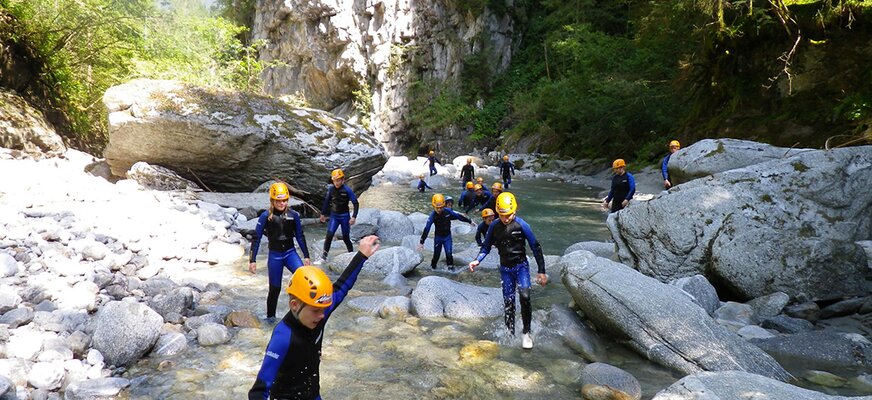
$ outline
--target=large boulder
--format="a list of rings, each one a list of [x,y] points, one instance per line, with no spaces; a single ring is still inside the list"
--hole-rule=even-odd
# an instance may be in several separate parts
[[[781,291],[796,299],[826,300],[865,294],[866,254],[854,241],[872,237],[872,191],[865,189],[872,186],[872,145],[826,151],[808,151],[787,159],[772,161],[726,172],[688,182],[653,200],[636,204],[609,216],[608,223],[622,262],[662,281],[702,274],[741,298],[750,299]]]
[[[480,287],[456,282],[446,278],[435,276],[421,278],[411,296],[412,307],[417,315],[423,318],[443,317],[463,320],[481,318],[490,318],[503,315],[503,301],[501,289]]]
[[[757,142],[735,139],[721,138],[723,139],[704,139],[680,150],[670,157],[668,168],[670,177],[681,183],[717,173],[748,166],[772,160],[780,159],[809,150],[783,148]]]
[[[752,343],[783,362],[798,362],[802,365],[813,365],[818,368],[829,368],[836,369],[850,367],[872,368],[872,342],[862,335],[854,333],[847,333],[824,330],[822,331],[810,331],[764,339],[753,339]]]
[[[319,204],[325,193],[323,189],[332,168],[343,168],[351,188],[358,193],[369,187],[372,176],[386,163],[386,154],[370,133],[324,111],[293,107],[280,101],[267,97],[193,86],[173,81],[136,80],[110,88],[102,99],[109,111],[109,141],[104,154],[113,174],[123,176],[134,163],[141,161],[170,168],[185,178],[202,183],[211,190],[228,191],[251,191],[270,177],[284,179],[303,192],[294,194]]]
[[[422,259],[421,254],[406,247],[399,246],[382,248],[371,256],[365,263],[360,275],[380,279],[384,278],[393,273],[398,273],[402,275],[407,274],[416,268],[421,263]],[[329,267],[337,272],[344,271],[348,264],[356,254],[356,252],[348,252],[336,256]]]
[[[382,241],[401,242],[406,235],[413,235],[415,232],[414,224],[407,216],[400,212],[387,210],[382,210],[379,214],[377,234]]]
[[[720,372],[704,372],[684,377],[666,389],[656,394],[652,400],[729,400],[762,399],[819,400],[872,400],[872,396],[852,397],[834,396],[798,387],[762,376],[740,371],[724,371]]]
[[[598,257],[587,251],[578,251],[562,257],[558,264],[561,270],[562,281],[587,318],[602,332],[610,334],[618,341],[626,342],[630,347],[653,361],[686,373],[705,371],[742,370],[782,380],[790,379],[790,375],[767,354],[719,325],[701,308],[677,287],[661,283],[622,264]]]
[[[66,148],[63,141],[54,128],[45,118],[42,113],[33,107],[25,100],[13,92],[0,88],[0,147],[25,151],[32,153],[46,153],[50,155],[58,155],[64,152]]]
[[[129,302],[114,301],[103,306],[97,314],[94,320],[95,331],[92,337],[92,346],[103,354],[108,365],[125,366],[139,359],[156,343],[160,335],[163,318],[156,312],[144,304]]]

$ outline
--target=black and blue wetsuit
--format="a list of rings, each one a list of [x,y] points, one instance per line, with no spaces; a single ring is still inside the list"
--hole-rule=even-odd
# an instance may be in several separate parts
[[[269,252],[267,265],[268,269],[268,280],[269,288],[267,300],[267,318],[275,318],[278,298],[281,291],[283,268],[287,268],[292,273],[303,264],[294,246],[294,237],[302,252],[305,259],[310,257],[302,227],[300,215],[295,211],[289,208],[283,213],[269,215],[269,212],[264,212],[260,215],[251,244],[250,255],[250,262],[255,263],[262,235],[266,232],[269,245]]]
[[[661,168],[662,176],[664,181],[665,181],[669,180],[673,187],[675,185],[674,184],[670,178],[669,176],[668,169],[668,164],[672,154],[670,151],[670,153],[666,155],[663,159],[661,163]]]
[[[513,220],[508,224],[495,220],[489,227],[479,254],[476,260],[480,262],[486,257],[494,244],[497,248],[500,256],[500,270],[505,310],[505,324],[513,335],[515,331],[515,294],[517,286],[519,291],[523,328],[523,333],[529,333],[532,313],[530,297],[530,279],[529,264],[526,257],[526,240],[532,251],[538,267],[538,273],[545,274],[545,268],[544,257],[541,246],[536,239],[529,225],[519,217],[515,216]]]
[[[475,206],[475,201],[476,195],[473,190],[464,190],[461,195],[458,205],[463,208],[465,213],[469,213]]]
[[[423,231],[420,242],[423,245],[429,233],[431,225],[435,224],[434,241],[434,254],[431,263],[431,268],[435,269],[443,247],[444,246],[446,254],[446,261],[449,269],[454,270],[453,253],[453,245],[451,233],[451,220],[459,220],[467,223],[471,223],[470,219],[456,212],[449,208],[444,208],[440,214],[435,211],[431,212]]]
[[[483,206],[488,203],[488,201],[495,197],[491,195],[491,193],[483,190],[481,195],[476,195],[473,202],[473,207],[479,207],[480,210],[484,208]]]
[[[474,168],[471,164],[467,164],[462,167],[461,172],[461,179],[464,189],[467,182],[474,182],[475,176]]]
[[[492,193],[486,202],[480,206],[478,210],[481,211],[487,208],[489,208],[493,210],[496,210],[496,200],[499,194],[494,194]]]
[[[436,175],[437,171],[435,165],[436,163],[441,164],[443,164],[434,156],[428,156],[427,161],[425,162],[429,162],[429,170],[430,176]]]
[[[314,329],[307,328],[289,311],[274,329],[266,349],[265,356],[255,382],[248,394],[249,400],[281,399],[305,400],[320,399],[320,362],[324,327],[332,313],[342,302],[344,298],[355,283],[367,257],[358,252],[341,275],[333,284],[332,305],[326,309],[324,317]]]
[[[343,238],[345,244],[348,252],[354,251],[350,237],[350,227],[349,222],[350,218],[356,218],[358,213],[359,203],[354,193],[348,186],[343,184],[340,188],[336,188],[334,184],[329,186],[321,211],[322,215],[328,215],[328,211],[330,217],[323,249],[322,258],[326,259],[334,236],[337,228],[341,226]],[[349,214],[349,201],[353,206],[353,214]]]
[[[432,189],[423,179],[419,179],[418,185],[417,187],[420,193],[421,192],[425,192],[425,189]]]
[[[500,174],[503,180],[503,184],[505,189],[509,189],[511,182],[511,176],[515,174],[515,169],[514,164],[508,161],[502,161],[500,164]]]
[[[605,200],[607,202],[612,201],[610,212],[613,213],[625,208],[622,203],[625,200],[631,200],[635,192],[635,181],[633,175],[626,171],[623,175],[615,175],[612,180],[611,190]]]
[[[475,239],[478,246],[482,246],[483,244],[483,240],[486,236],[487,232],[489,228],[489,225],[484,222],[481,222],[477,227],[476,233],[475,235]]]

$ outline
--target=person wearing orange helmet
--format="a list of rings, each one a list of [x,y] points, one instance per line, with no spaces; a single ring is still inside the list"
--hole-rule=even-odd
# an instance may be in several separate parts
[[[425,191],[425,189],[432,189],[426,182],[423,174],[419,174],[419,181],[417,187],[420,193],[426,192]]]
[[[344,242],[348,252],[354,251],[350,237],[350,226],[355,224],[358,213],[359,203],[354,193],[345,183],[345,175],[343,169],[336,169],[331,172],[331,177],[332,185],[329,186],[327,192],[321,211],[320,222],[325,223],[329,212],[329,222],[320,261],[326,261],[331,244],[337,228],[341,227]],[[349,201],[353,206],[353,213],[349,213]]]
[[[494,182],[491,188],[490,196],[488,200],[484,204],[479,207],[479,211],[483,211],[483,210],[488,208],[495,209],[496,201],[498,197],[503,191],[503,187],[502,183],[498,182]]]
[[[483,240],[486,235],[488,229],[492,222],[494,221],[495,215],[494,211],[490,208],[486,208],[481,212],[482,222],[478,226],[476,232],[475,239],[478,246],[483,246]]]
[[[249,400],[278,399],[320,399],[320,361],[325,325],[332,313],[342,302],[355,283],[366,260],[376,252],[379,246],[377,236],[367,236],[359,242],[359,250],[338,279],[332,283],[323,271],[313,266],[302,266],[294,273],[286,290],[289,295],[289,311],[275,327],[266,348],[264,358],[254,383],[248,394]]]
[[[269,189],[270,205],[269,211],[260,214],[251,243],[249,269],[251,273],[256,273],[256,260],[262,236],[266,233],[268,238],[269,250],[267,265],[268,271],[267,321],[273,323],[275,319],[277,304],[282,282],[283,269],[287,268],[292,273],[301,266],[310,263],[309,253],[302,227],[300,214],[288,207],[290,195],[287,185],[281,181],[271,185]],[[304,257],[302,261],[294,248],[295,238]]]
[[[614,177],[613,177],[610,191],[608,195],[603,201],[602,206],[606,209],[610,209],[610,213],[616,212],[627,206],[635,193],[635,181],[633,175],[626,171],[626,162],[622,159],[616,159],[613,163],[613,167]]]
[[[503,180],[503,185],[505,189],[509,189],[512,181],[511,176],[515,174],[515,168],[514,164],[509,161],[509,156],[505,154],[502,158],[502,161],[499,165],[500,170],[500,174]]]
[[[461,168],[460,175],[460,179],[464,187],[469,183],[474,182],[475,176],[474,166],[472,164],[473,160],[471,157],[467,159],[466,164]]]
[[[431,200],[431,204],[434,210],[430,215],[425,225],[418,248],[419,252],[422,249],[430,230],[431,226],[435,224],[433,257],[431,261],[431,268],[436,269],[437,263],[440,257],[443,246],[446,254],[446,262],[450,271],[454,271],[453,249],[453,245],[451,233],[451,220],[459,220],[474,225],[470,219],[462,215],[457,213],[447,206],[445,197],[441,194],[434,194]]]
[[[505,318],[504,322],[510,334],[515,335],[515,300],[516,290],[520,297],[521,312],[523,328],[522,334],[522,347],[529,350],[534,346],[530,332],[532,308],[530,297],[530,278],[529,263],[526,256],[526,243],[530,246],[538,267],[537,282],[544,287],[548,283],[543,252],[530,227],[525,221],[516,215],[518,205],[513,193],[503,192],[496,199],[496,212],[499,216],[500,222],[493,222],[489,227],[477,258],[468,264],[471,273],[489,253],[492,246],[497,246],[500,258],[500,271],[504,301]]]
[[[473,182],[466,182],[464,189],[459,197],[458,205],[461,209],[465,207],[465,213],[467,213],[473,208],[473,204],[476,196]]]
[[[477,183],[474,187],[475,198],[470,208],[474,208],[478,206],[482,206],[488,203],[493,196],[481,185]],[[467,213],[470,211],[466,211]]]
[[[431,150],[428,153],[427,159],[424,161],[425,166],[428,162],[429,164],[429,170],[430,176],[436,175],[437,174],[437,170],[436,169],[435,164],[443,164],[439,160],[439,159],[435,157],[435,151]]]
[[[669,144],[669,153],[663,159],[661,163],[661,170],[664,182],[665,189],[670,189],[673,185],[668,172],[668,163],[672,155],[678,151],[681,147],[680,142],[676,140],[672,140]]]

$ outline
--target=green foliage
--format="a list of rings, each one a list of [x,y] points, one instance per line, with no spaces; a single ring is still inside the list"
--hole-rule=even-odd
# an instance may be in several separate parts
[[[354,107],[358,114],[362,116],[361,124],[365,129],[370,129],[370,116],[373,110],[372,99],[372,91],[369,83],[363,81],[358,88],[352,91]]]
[[[410,124],[420,130],[436,130],[445,128],[451,125],[470,123],[473,110],[462,97],[457,88],[432,81],[417,81],[412,86],[410,94]]]

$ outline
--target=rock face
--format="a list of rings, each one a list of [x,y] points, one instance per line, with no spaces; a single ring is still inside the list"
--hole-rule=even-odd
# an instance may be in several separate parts
[[[766,399],[815,400],[872,400],[872,396],[854,397],[833,396],[805,389],[761,376],[741,371],[725,371],[723,372],[704,372],[685,377],[657,394],[652,400],[691,400],[696,399],[703,400]]]
[[[597,326],[599,331],[611,334],[616,340],[627,342],[630,347],[653,361],[686,373],[706,371],[741,370],[785,381],[791,377],[781,366],[765,353],[719,325],[700,307],[677,287],[661,283],[622,264],[598,257],[587,251],[578,251],[562,257],[558,264],[563,282],[573,298],[590,321]]]
[[[419,143],[442,141],[464,142],[468,132],[455,130],[424,133],[419,136],[408,132],[411,97],[430,96],[437,88],[430,87],[458,81],[471,57],[483,58],[486,64],[469,73],[489,75],[506,70],[513,52],[513,18],[508,12],[493,12],[489,8],[477,9],[468,2],[421,1],[371,2],[309,0],[258,0],[252,33],[254,39],[266,39],[271,44],[261,49],[261,60],[280,60],[283,65],[267,69],[263,74],[266,92],[275,95],[302,95],[312,106],[345,115],[361,113],[384,146],[392,153]],[[412,93],[416,83],[419,91]]]
[[[109,111],[109,141],[104,154],[114,174],[122,177],[135,162],[141,161],[170,168],[185,178],[202,183],[211,190],[236,191],[251,191],[263,182],[273,178],[283,179],[306,193],[294,193],[299,197],[315,200],[323,199],[325,185],[333,168],[343,168],[353,190],[360,192],[369,186],[372,177],[386,162],[386,155],[371,134],[362,129],[323,111],[292,107],[280,101],[269,98],[191,86],[172,81],[137,80],[108,89],[102,100]]]
[[[60,136],[40,112],[29,104],[22,98],[14,93],[0,88],[0,147],[27,151],[27,152],[59,154],[64,152],[66,148]]]
[[[867,269],[865,252],[854,241],[872,237],[872,191],[866,190],[872,183],[872,146],[825,151],[808,151],[792,157],[728,171],[682,184],[665,195],[610,215],[608,223],[622,262],[662,281],[701,274],[733,291],[738,296],[749,299],[781,291],[795,299],[805,297],[815,300],[826,300],[865,294],[864,275]]]
[[[808,149],[793,149],[777,147],[766,144],[750,141],[725,138],[721,139],[704,139],[679,151],[671,157],[668,166],[670,177],[682,183],[695,179],[734,169],[741,168],[772,160],[784,158],[808,151]]]

